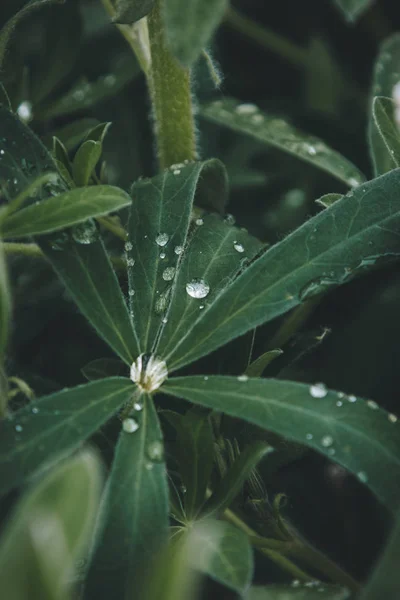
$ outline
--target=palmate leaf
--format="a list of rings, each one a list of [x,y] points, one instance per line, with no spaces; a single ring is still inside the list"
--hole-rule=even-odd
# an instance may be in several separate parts
[[[18,238],[54,232],[84,222],[90,218],[104,215],[130,205],[131,200],[128,194],[119,188],[106,185],[94,186],[74,189],[56,196],[31,205],[16,212],[5,218],[0,225],[0,234],[4,239]]]
[[[100,596],[120,598],[125,598],[127,589],[132,585],[135,592],[134,597],[141,597],[141,589],[147,574],[151,571],[152,561],[162,545],[167,540],[168,524],[168,489],[162,437],[158,419],[152,399],[146,396],[143,409],[129,420],[135,424],[130,433],[122,432],[118,443],[106,492],[94,551],[89,569],[85,592],[87,600],[96,599]]]
[[[334,177],[352,187],[356,186],[365,181],[365,177],[351,162],[317,138],[301,132],[282,119],[265,114],[252,104],[242,104],[232,98],[225,98],[202,106],[200,111],[201,117],[242,134],[248,135],[261,142],[279,149],[313,165],[329,173]]]
[[[70,598],[67,583],[74,571],[75,563],[87,549],[94,524],[100,498],[101,476],[101,466],[98,458],[92,451],[84,451],[53,470],[24,497],[9,520],[0,542],[0,583],[3,597],[12,600],[23,600],[27,598],[39,598],[49,600],[63,600]]]
[[[247,421],[295,442],[299,442],[330,458],[357,476],[361,482],[365,483],[384,505],[394,512],[400,504],[400,424],[396,417],[379,408],[376,403],[334,392],[318,387],[287,381],[238,378],[217,376],[203,377],[202,376],[173,378],[164,383],[162,390],[166,393]]]
[[[386,39],[380,47],[379,52],[374,67],[373,80],[371,90],[368,132],[370,151],[372,161],[374,167],[375,175],[379,175],[387,172],[396,166],[393,161],[393,157],[389,153],[386,145],[377,125],[374,113],[374,97],[381,97],[391,98],[394,86],[400,81],[399,71],[398,67],[400,59],[400,34],[396,33]],[[387,122],[384,128],[387,129]],[[377,108],[384,108],[380,106]]]
[[[372,4],[375,0],[334,0],[334,3],[342,13],[347,21],[353,22],[362,15],[362,13],[368,9]]]
[[[71,452],[115,414],[118,409],[132,398],[134,389],[132,383],[128,378],[110,378],[54,393],[27,405],[0,422],[0,495],[5,493],[22,482],[40,468]]]
[[[251,587],[247,595],[245,596],[246,600],[336,600],[350,600],[350,592],[347,590],[334,585],[330,585],[320,582],[312,582],[305,584],[297,583],[294,585],[285,585],[281,584],[264,586],[257,586]]]

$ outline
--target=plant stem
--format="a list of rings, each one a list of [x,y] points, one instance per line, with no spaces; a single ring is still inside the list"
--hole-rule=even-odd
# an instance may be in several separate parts
[[[195,160],[197,156],[196,149],[196,140],[190,80],[190,71],[179,64],[171,53],[167,45],[163,21],[163,0],[156,0],[155,6],[148,17],[148,25],[151,55],[151,69],[148,78],[149,89],[153,107],[153,113],[160,169],[164,169],[174,164]]]

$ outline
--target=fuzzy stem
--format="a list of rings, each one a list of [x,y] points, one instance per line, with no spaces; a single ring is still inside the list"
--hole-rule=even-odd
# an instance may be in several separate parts
[[[195,160],[197,156],[196,149],[196,139],[190,81],[190,71],[179,64],[170,52],[166,42],[163,19],[163,0],[156,0],[155,6],[148,17],[148,25],[151,55],[151,68],[148,81],[152,103],[159,162],[160,168],[164,169],[174,164]]]

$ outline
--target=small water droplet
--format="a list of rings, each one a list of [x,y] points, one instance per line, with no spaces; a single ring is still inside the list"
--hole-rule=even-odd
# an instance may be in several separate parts
[[[32,411],[33,414],[38,414],[40,410],[38,407],[32,407],[31,411]]]
[[[139,400],[139,399],[135,401],[133,405],[133,409],[137,412],[139,412],[143,410],[144,406],[144,404],[143,400]]]
[[[131,418],[127,418],[123,420],[123,430],[127,433],[132,433],[138,430],[139,429],[139,425],[138,423],[135,419]]]
[[[135,260],[132,258],[128,258],[126,262],[127,266],[129,267],[133,267],[135,264]]]
[[[323,398],[327,396],[328,392],[327,388],[325,384],[320,382],[321,383],[316,383],[312,385],[309,387],[309,391],[312,397],[317,398]]]
[[[227,213],[224,218],[224,222],[229,225],[234,225],[235,223],[235,217],[231,214]]]
[[[347,398],[347,400],[351,403],[353,403],[357,401],[357,399],[355,395],[349,395]]]
[[[209,377],[208,376],[204,376],[204,381],[208,381]]]
[[[317,153],[317,151],[315,147],[311,145],[309,145],[307,149],[308,154],[312,156],[315,156]]]
[[[313,434],[309,433],[306,434],[306,439],[309,440],[313,439]]]
[[[104,77],[104,82],[107,87],[113,87],[115,84],[117,80],[115,75],[113,74],[109,74]]]
[[[166,258],[166,254],[163,252],[161,252],[159,256],[162,260]]]
[[[204,224],[204,220],[202,218],[198,218],[197,220],[196,218],[195,224],[198,226],[202,226]]]
[[[176,176],[181,174],[181,170],[179,169],[177,169],[173,171],[173,174]]]
[[[252,123],[257,124],[261,124],[264,120],[264,116],[261,114],[254,114],[251,118]]]
[[[165,318],[162,318],[162,323],[165,324],[168,322],[168,318],[167,317],[163,317]]]
[[[391,423],[395,423],[398,421],[398,417],[395,414],[391,413],[388,415],[388,419]]]
[[[92,219],[83,223],[76,225],[72,228],[72,237],[74,241],[80,244],[88,245],[94,242],[98,239],[98,233],[96,225]]]
[[[210,286],[202,279],[196,278],[186,284],[186,290],[187,294],[193,298],[199,299],[204,298],[209,294],[210,290]]]
[[[332,456],[335,455],[336,451],[334,448],[329,448],[328,453],[328,455]]]
[[[83,90],[82,89],[78,89],[74,91],[72,95],[73,99],[74,99],[79,102],[83,100],[85,95]]]
[[[131,242],[126,242],[125,245],[125,251],[128,252],[132,250],[133,248],[133,246]]]
[[[2,155],[6,154],[5,153],[5,152],[2,148],[0,151],[1,156]]]
[[[358,479],[363,483],[367,483],[368,479],[368,478],[367,474],[363,471],[361,471],[357,473],[357,475]]]
[[[169,235],[166,233],[160,233],[156,238],[156,244],[160,246],[161,247],[163,247],[168,243],[169,239]]]
[[[368,407],[374,410],[375,410],[379,409],[379,405],[374,401],[372,400],[368,400],[367,403]]]
[[[135,290],[133,289],[129,289],[128,294],[131,298],[132,297],[135,295]]]
[[[323,447],[330,447],[333,443],[333,439],[331,436],[327,435],[321,439],[321,443]]]
[[[174,249],[174,253],[179,256],[180,255],[182,254],[184,249],[183,246],[176,246]]]
[[[18,107],[16,112],[22,121],[27,123],[28,122],[32,120],[33,116],[32,107],[32,103],[28,101],[23,101]]]
[[[243,245],[239,243],[236,241],[234,241],[233,246],[236,251],[240,253],[243,253],[245,249],[244,249]]]
[[[237,114],[242,115],[252,115],[258,111],[258,107],[254,104],[250,103],[245,103],[238,105],[235,110]]]
[[[162,278],[166,281],[172,281],[175,275],[175,271],[176,271],[175,267],[168,267],[163,271]]]
[[[15,424],[15,431],[17,432],[21,432],[23,431],[23,427],[21,425],[17,424],[16,426]]]
[[[199,309],[202,310],[206,307],[204,306],[206,305],[202,304],[200,306],[199,304]]]
[[[243,382],[247,382],[249,378],[246,374],[243,374],[237,377],[237,379],[238,381]]]
[[[147,450],[147,454],[151,461],[156,462],[162,462],[164,457],[164,446],[162,442],[158,440],[153,442],[148,446]]]
[[[338,407],[341,407],[343,404],[344,403],[340,400],[339,399],[336,403],[337,408]]]

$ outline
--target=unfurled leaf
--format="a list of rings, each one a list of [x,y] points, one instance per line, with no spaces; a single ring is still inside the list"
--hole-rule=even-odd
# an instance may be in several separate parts
[[[359,600],[367,600],[396,599],[398,595],[400,587],[400,575],[398,567],[400,552],[400,512],[398,511],[392,532],[391,532],[386,546],[381,557],[378,558],[377,564],[368,582],[358,596]]]
[[[235,249],[234,239],[240,232],[233,227],[226,234],[231,241],[223,247],[220,235],[211,223],[203,235],[209,236],[206,245],[195,244],[196,237],[188,248],[180,267],[173,301],[168,316],[174,317],[167,323],[159,344],[159,352],[166,362],[170,372],[201,357],[234,338],[288,311],[309,298],[327,292],[378,265],[400,256],[400,243],[398,232],[400,221],[400,170],[394,170],[386,175],[360,186],[308,221],[283,240],[265,252],[240,272],[230,272],[226,267],[230,260],[240,262],[240,256],[248,257],[248,242],[240,242],[245,252],[239,254]],[[190,288],[196,274],[202,283]],[[217,250],[218,241],[223,249],[223,262]],[[202,264],[203,260],[208,264],[204,272]],[[218,259],[218,268],[214,264],[214,259]],[[198,236],[203,234],[200,226]],[[181,321],[177,326],[178,318],[179,314]]]
[[[375,175],[379,175],[385,173],[394,168],[394,164],[392,156],[388,152],[387,147],[377,126],[373,111],[374,97],[382,97],[391,98],[393,93],[394,86],[400,81],[399,69],[398,67],[400,59],[400,34],[393,34],[380,46],[378,55],[374,67],[373,79],[371,91],[368,133],[371,157],[374,167]],[[387,122],[384,128],[387,129]]]
[[[114,415],[117,410],[131,398],[134,390],[132,382],[125,378],[110,378],[54,393],[34,401],[0,422],[0,493],[3,494],[22,483],[26,478],[30,477],[40,468],[52,463],[75,449],[104,423]]]
[[[248,479],[260,460],[271,451],[270,446],[264,442],[260,441],[256,441],[248,446],[238,457],[222,479],[205,505],[203,511],[204,515],[210,515],[216,512],[221,512],[230,506],[230,505],[242,488],[247,479]]]
[[[24,600],[28,598],[34,598],[50,600],[65,600],[71,597],[67,587],[68,580],[74,572],[75,563],[86,549],[92,532],[99,503],[101,480],[100,464],[96,455],[88,451],[83,451],[76,457],[66,462],[50,472],[24,496],[9,521],[0,541],[0,583],[3,597],[9,600]]]
[[[95,546],[88,574],[85,592],[87,600],[97,599],[100,595],[106,597],[125,598],[130,586],[134,586],[136,597],[141,597],[141,590],[147,574],[151,573],[152,561],[167,539],[168,515],[168,490],[162,436],[152,398],[145,397],[143,409],[124,421],[105,495]]]
[[[373,103],[372,111],[373,113],[374,125],[380,136],[386,149],[387,155],[386,159],[381,155],[379,161],[376,161],[376,166],[379,175],[400,166],[400,129],[394,119],[395,104],[390,98],[380,97],[375,97]],[[377,146],[374,150],[378,152]],[[382,150],[381,145],[378,146]]]
[[[375,0],[334,0],[334,3],[342,13],[348,22],[352,22],[356,21],[372,4]]]
[[[84,140],[85,140],[87,135],[96,128],[99,124],[96,119],[88,118],[82,118],[76,120],[69,124],[55,130],[54,134],[63,144],[67,151],[71,151]],[[50,147],[49,139],[45,138],[46,145]]]
[[[117,0],[116,5],[116,14],[113,20],[115,23],[122,24],[132,24],[146,16],[151,10],[154,4],[154,0]]]
[[[73,189],[57,196],[46,199],[36,204],[33,204],[14,213],[8,217],[1,223],[0,234],[3,238],[17,238],[55,232],[86,221],[90,218],[104,215],[118,210],[131,204],[131,199],[128,194],[119,188],[104,185]]]
[[[73,169],[73,178],[77,186],[84,186],[88,185],[90,178],[101,156],[102,150],[102,146],[101,142],[90,140],[86,140],[80,147],[75,155],[72,167]]]
[[[261,377],[264,371],[271,362],[277,358],[282,355],[283,352],[280,348],[275,350],[267,351],[257,358],[257,359],[250,363],[246,369],[245,374],[251,377]]]
[[[301,132],[282,119],[264,113],[254,104],[242,104],[231,98],[225,98],[202,106],[200,111],[201,117],[242,134],[248,135],[262,143],[273,146],[329,173],[336,178],[352,187],[359,185],[365,180],[364,175],[351,162],[317,138]]]
[[[127,375],[127,367],[123,362],[117,359],[107,358],[102,359],[97,359],[90,362],[85,367],[81,369],[82,374],[90,381],[93,381],[107,377],[118,376],[123,376]]]
[[[263,586],[257,586],[251,587],[248,593],[245,597],[246,600],[335,600],[350,600],[350,592],[346,589],[316,581],[304,584],[297,582],[291,585],[280,584]]]
[[[329,391],[321,383],[313,386],[288,381],[211,376],[207,378],[196,376],[169,379],[162,387],[164,392],[247,421],[274,433],[312,448],[348,469],[378,497],[383,504],[393,511],[398,508],[400,501],[400,423],[396,417],[377,407],[376,403]]]
[[[228,0],[164,0],[164,13],[167,41],[175,57],[185,66],[189,66],[198,59],[203,49],[208,45],[213,34],[221,21],[228,6]]]

